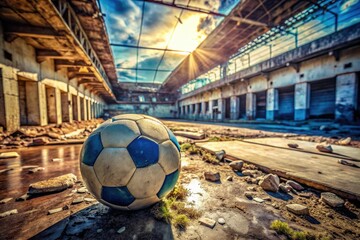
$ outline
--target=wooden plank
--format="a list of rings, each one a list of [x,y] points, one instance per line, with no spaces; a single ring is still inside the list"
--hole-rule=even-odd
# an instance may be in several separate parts
[[[332,145],[334,153],[328,153],[320,152],[315,148],[319,143],[310,142],[291,139],[277,138],[259,138],[255,139],[244,139],[243,141],[252,143],[265,145],[292,150],[318,154],[337,158],[341,158],[343,159],[360,161],[360,149],[347,146]],[[298,149],[290,148],[286,145],[290,143],[296,144],[300,145]]]
[[[309,186],[324,191],[331,191],[345,198],[360,200],[360,187],[359,183],[360,169],[342,165],[337,162],[338,158],[328,156],[309,153],[278,148],[241,141],[225,141],[223,142],[216,142],[196,143],[196,145],[212,152],[221,150],[225,150],[227,155],[236,159],[240,159],[258,166],[263,170],[267,172],[273,172],[284,178],[292,179]]]

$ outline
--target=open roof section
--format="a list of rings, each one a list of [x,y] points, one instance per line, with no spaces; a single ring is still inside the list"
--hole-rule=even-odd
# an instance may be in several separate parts
[[[248,43],[269,30],[271,28],[282,24],[290,17],[302,11],[311,5],[317,2],[316,0],[310,0],[306,1],[300,0],[283,0],[279,1],[265,0],[244,0],[239,3],[214,31],[200,44],[198,48],[185,58],[173,72],[171,73],[162,86],[162,90],[171,91],[175,91],[184,84],[218,65],[223,63],[231,56]]]
[[[194,50],[231,10],[240,0],[143,0],[124,0],[110,1],[100,0],[99,4],[106,15],[105,19],[114,57],[118,80],[121,87],[129,86],[129,83],[147,83],[152,86],[160,86],[176,67]]]

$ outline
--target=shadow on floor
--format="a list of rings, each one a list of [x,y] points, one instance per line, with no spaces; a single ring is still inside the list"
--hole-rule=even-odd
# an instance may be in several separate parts
[[[91,206],[78,212],[73,214],[43,231],[30,239],[34,240],[39,239],[170,239],[174,239],[172,231],[171,225],[164,222],[155,220],[150,211],[151,208],[137,211],[120,211],[109,208],[99,203]],[[117,232],[125,226],[125,230],[121,233]]]

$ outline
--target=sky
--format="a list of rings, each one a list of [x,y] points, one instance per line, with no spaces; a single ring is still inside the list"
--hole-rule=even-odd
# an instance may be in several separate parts
[[[136,68],[138,58],[138,69],[159,69],[165,71],[158,71],[155,77],[155,71],[150,71],[138,70],[137,75],[137,82],[162,83],[176,66],[205,39],[208,34],[220,23],[223,17],[212,16],[207,14],[200,13],[168,7],[157,4],[135,0],[100,0],[102,12],[106,14],[105,21],[111,44],[124,44],[134,46],[142,46],[154,48],[181,50],[185,52],[176,52],[141,49],[138,50],[138,57],[136,48],[112,46],[113,53],[118,75],[119,82],[136,82],[136,71],[122,68]],[[176,0],[175,3],[204,9],[222,13],[227,15],[240,0]],[[143,14],[143,21],[141,30],[141,18]],[[165,2],[172,2],[172,0],[162,0]]]

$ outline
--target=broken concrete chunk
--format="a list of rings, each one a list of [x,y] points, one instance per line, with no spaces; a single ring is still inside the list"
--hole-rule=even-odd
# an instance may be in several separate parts
[[[61,158],[55,158],[51,160],[54,162],[59,162],[64,160]]]
[[[288,147],[293,148],[297,148],[300,146],[298,144],[294,143],[290,143],[289,142]]]
[[[352,139],[350,138],[352,137],[348,137],[344,139],[340,139],[338,142],[338,144],[343,145],[349,145],[350,144]]]
[[[279,188],[282,192],[287,193],[291,192],[292,191],[292,187],[283,183],[282,182],[279,186]]]
[[[287,205],[286,206],[287,210],[297,215],[308,215],[309,213],[309,209],[305,206],[298,204],[289,204]]]
[[[3,152],[5,153],[0,153],[0,159],[13,158],[19,157],[19,154],[16,152]]]
[[[219,172],[213,173],[215,172],[204,172],[204,176],[206,180],[210,181],[215,182],[220,180],[220,174]]]
[[[356,164],[352,163],[342,159],[339,159],[338,162],[339,163],[344,165],[353,167],[360,168],[360,166]]]
[[[34,141],[30,144],[33,146],[38,146],[45,145],[49,142],[47,138],[45,137],[38,137],[32,140]]]
[[[63,208],[54,208],[56,209],[52,209],[48,211],[48,215],[49,215],[60,212],[64,210]]]
[[[226,153],[224,150],[219,150],[221,151],[214,152],[215,155],[218,160],[221,161],[223,160]]]
[[[260,179],[259,185],[264,189],[262,190],[268,191],[277,192],[279,188],[279,185],[280,181],[278,176],[274,174],[269,174],[265,176],[264,177],[261,181]]]
[[[332,207],[336,208],[339,207],[343,207],[345,202],[344,201],[344,200],[339,197],[335,194],[330,192],[325,192],[321,193],[321,201],[327,204]]]
[[[98,201],[96,199],[92,198],[84,198],[84,201],[87,202],[93,202]]]
[[[229,176],[225,179],[228,181],[233,181],[233,177],[231,176]]]
[[[259,203],[261,203],[265,201],[264,199],[258,197],[254,197],[253,200]]]
[[[72,204],[76,204],[80,203],[84,201],[84,198],[80,197],[81,198],[77,198],[72,201]]]
[[[28,192],[29,194],[33,194],[48,193],[61,191],[73,186],[76,181],[77,181],[77,177],[74,174],[70,173],[71,174],[66,174],[58,177],[50,178],[50,179],[30,184]]]
[[[176,136],[180,136],[192,139],[200,140],[205,138],[205,134],[203,133],[188,132],[184,131],[174,131],[174,133]]]
[[[294,189],[298,191],[303,191],[304,189],[304,187],[303,187],[298,183],[292,180],[288,180],[286,183],[286,185],[288,185],[292,187]]]
[[[42,171],[46,168],[40,167],[36,167],[38,168],[32,168],[28,170],[28,173],[34,173],[40,171]]]
[[[243,161],[234,161],[229,164],[229,165],[232,169],[237,171],[241,171],[244,164]]]
[[[5,204],[13,199],[14,198],[5,198],[1,200],[0,199],[0,204]]]
[[[216,221],[212,219],[208,218],[202,218],[200,219],[199,220],[200,224],[201,224],[210,228],[214,228],[214,227],[216,223]]]
[[[4,169],[0,170],[0,173],[3,173],[13,170],[13,168],[6,168],[8,169]]]
[[[218,221],[219,224],[224,225],[225,223],[225,219],[223,218],[219,218]]]
[[[40,167],[37,165],[28,165],[20,167],[24,170],[25,169],[30,169]]]
[[[256,170],[243,170],[242,173],[245,177],[246,176],[256,177],[256,176],[258,173],[258,171]]]
[[[317,150],[321,152],[330,153],[334,152],[333,151],[332,147],[330,146],[332,145],[326,145],[320,144],[316,146]]]
[[[5,218],[3,217],[9,216],[15,214],[19,213],[18,212],[18,210],[16,209],[12,209],[14,210],[11,210],[4,212],[0,214],[0,218]]]
[[[310,197],[314,195],[310,192],[304,192],[306,193],[302,192],[304,193],[299,193],[299,196],[301,197],[308,198],[312,198]]]
[[[248,199],[252,199],[253,197],[253,193],[251,192],[246,191],[245,193],[244,191],[244,194]]]
[[[86,187],[82,187],[78,189],[77,188],[77,193],[86,193],[87,191]]]
[[[30,197],[27,193],[17,198],[16,199],[15,201],[25,201]]]

